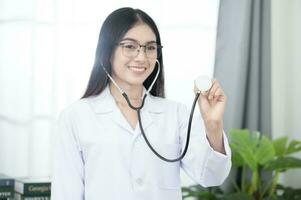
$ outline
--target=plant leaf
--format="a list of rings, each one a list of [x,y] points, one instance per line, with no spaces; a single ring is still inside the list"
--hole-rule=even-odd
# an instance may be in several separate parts
[[[262,137],[257,148],[255,148],[255,156],[257,161],[262,165],[263,165],[268,162],[272,160],[273,160],[274,156],[275,156],[275,152],[273,144],[266,136],[262,136]]]
[[[244,129],[238,130],[240,129],[234,129],[230,131],[230,139],[232,148],[234,152],[234,154],[238,153],[244,161],[251,169],[252,171],[256,171],[257,169],[258,164],[254,153],[253,151],[253,147],[254,149],[256,145],[256,139],[255,137],[251,137],[250,133],[248,130]]]
[[[301,142],[296,140],[292,140],[289,145],[287,149],[286,153],[289,154],[301,151]]]
[[[275,155],[278,156],[284,156],[286,152],[286,147],[288,139],[288,137],[280,137],[282,138],[278,138],[274,140],[273,139],[273,144],[275,151]]]
[[[245,163],[244,160],[238,152],[238,149],[234,149],[237,147],[234,145],[233,146],[230,142],[230,146],[232,150],[232,157],[231,157],[233,165],[237,167],[239,167],[243,165]]]
[[[234,193],[225,195],[223,199],[226,200],[253,200],[253,198],[246,193],[240,192],[236,193]]]
[[[301,168],[301,159],[296,158],[292,157],[279,157],[274,160],[269,162],[265,165],[265,168],[269,170],[277,170],[281,171],[289,169],[297,168]]]

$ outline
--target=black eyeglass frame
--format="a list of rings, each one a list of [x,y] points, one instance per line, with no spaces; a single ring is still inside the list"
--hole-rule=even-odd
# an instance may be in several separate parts
[[[124,47],[123,45],[127,43],[135,43],[140,47],[137,49],[137,53],[136,56],[129,56],[125,55],[123,51],[124,51],[122,48],[122,51],[123,55],[127,57],[135,57],[139,54],[141,47],[144,47],[144,52],[147,58],[153,59],[155,58],[152,58],[148,57],[146,51],[146,47],[150,44],[151,44],[155,43],[157,46],[157,57],[158,59],[161,55],[163,46],[158,44],[154,42],[148,43],[144,45],[141,45],[139,42],[130,40],[131,41],[125,42],[126,41],[122,41],[116,44],[119,46],[122,46],[123,49]]]

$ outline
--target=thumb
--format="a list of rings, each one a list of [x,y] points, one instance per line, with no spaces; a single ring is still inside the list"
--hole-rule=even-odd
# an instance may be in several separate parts
[[[207,91],[201,91],[199,97],[199,98],[201,102],[200,103],[204,102],[208,102],[208,98],[209,92]]]

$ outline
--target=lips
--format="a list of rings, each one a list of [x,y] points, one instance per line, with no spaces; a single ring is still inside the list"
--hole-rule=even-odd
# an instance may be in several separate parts
[[[128,66],[129,69],[134,72],[142,72],[146,71],[147,68],[142,66]]]

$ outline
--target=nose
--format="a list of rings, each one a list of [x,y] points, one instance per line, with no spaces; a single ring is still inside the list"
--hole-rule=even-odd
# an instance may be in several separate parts
[[[146,53],[146,47],[144,45],[140,45],[140,46],[137,50],[137,56],[134,58],[141,60],[142,59],[146,59],[147,58]]]

